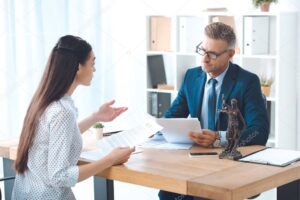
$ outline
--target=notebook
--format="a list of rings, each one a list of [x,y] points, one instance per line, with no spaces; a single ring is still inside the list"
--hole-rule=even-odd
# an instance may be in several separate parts
[[[246,162],[262,164],[277,166],[284,167],[297,161],[300,160],[300,151],[291,150],[287,149],[271,148],[268,148],[261,150],[245,156],[240,159],[239,160],[239,161]]]

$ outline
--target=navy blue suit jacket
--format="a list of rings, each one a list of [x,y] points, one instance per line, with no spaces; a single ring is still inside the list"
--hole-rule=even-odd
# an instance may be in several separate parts
[[[220,94],[218,98],[218,102],[217,109],[220,110],[222,106],[222,95],[224,95],[227,104],[230,104],[231,99],[234,98],[238,101],[238,107],[245,120],[247,127],[241,134],[241,137],[239,141],[239,146],[252,145],[256,144],[259,145],[265,145],[267,141],[269,133],[269,121],[265,104],[261,91],[259,79],[256,75],[243,69],[236,64],[230,63],[222,84]],[[184,80],[176,98],[169,109],[165,113],[165,118],[181,118],[190,116],[194,118],[198,118],[200,122],[202,101],[206,79],[206,72],[203,71],[201,67],[197,67],[190,69],[186,72]],[[227,115],[218,112],[218,117],[216,117],[216,123],[220,130],[225,131],[227,130]]]

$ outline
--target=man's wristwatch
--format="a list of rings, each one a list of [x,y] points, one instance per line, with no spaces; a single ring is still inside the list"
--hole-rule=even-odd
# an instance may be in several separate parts
[[[219,131],[215,131],[215,138],[216,138],[213,144],[213,147],[220,147],[221,145],[221,139],[220,141],[221,137],[221,136]]]

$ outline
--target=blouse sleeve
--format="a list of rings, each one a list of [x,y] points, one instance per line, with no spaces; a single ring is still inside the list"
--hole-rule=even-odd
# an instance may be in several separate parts
[[[48,157],[48,175],[50,182],[49,184],[54,187],[72,187],[77,183],[79,175],[79,169],[77,165],[77,160],[74,164],[74,154],[72,154],[72,143],[75,142],[74,138],[74,134],[76,134],[78,128],[77,125],[76,118],[71,110],[65,110],[60,111],[51,121],[50,125],[50,129]]]

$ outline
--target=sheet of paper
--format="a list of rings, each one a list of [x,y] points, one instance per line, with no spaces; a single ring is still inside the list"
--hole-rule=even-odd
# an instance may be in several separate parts
[[[240,161],[251,162],[265,164],[281,166],[284,166],[292,162],[300,159],[300,151],[297,151],[285,149],[268,148],[266,149],[240,159]]]
[[[96,150],[86,151],[81,153],[80,157],[88,160],[92,160],[93,161],[98,160],[104,157],[106,155],[101,151],[99,150],[101,149],[94,149]]]
[[[183,144],[177,143],[170,143],[166,142],[166,143],[155,146],[152,148],[161,149],[167,149],[182,150],[186,150],[190,149],[193,145],[194,144],[187,144],[181,143]]]
[[[154,148],[159,145],[161,145],[167,143],[167,141],[165,140],[153,140],[151,139],[147,141],[140,145],[140,147],[147,148]]]
[[[96,158],[98,159],[106,155],[110,152],[115,148],[120,147],[127,147],[136,146],[146,141],[149,137],[162,129],[162,127],[156,123],[154,118],[151,116],[145,113],[135,113],[135,117],[138,117],[135,119],[136,125],[136,127],[131,129],[120,132],[108,137],[104,137],[103,139],[99,140],[97,146],[98,144],[99,149],[97,150],[86,152],[81,153],[81,157],[86,159],[93,160]]]
[[[169,143],[184,144],[193,144],[194,142],[190,139],[189,134],[190,131],[199,132],[201,131],[201,127],[200,123],[197,118],[159,118],[158,120],[157,118],[157,123],[161,125],[163,128],[162,132],[165,138]]]
[[[183,149],[190,149],[193,145],[193,144],[169,143],[165,140],[163,136],[159,135],[155,135],[155,137],[150,139],[142,144],[141,143],[140,147],[145,148],[165,149],[178,149],[176,150]]]
[[[88,160],[95,161],[100,159],[104,157],[105,155],[102,150],[101,152],[100,149],[96,149],[94,150],[82,152],[80,157]],[[139,153],[143,152],[142,151],[141,149],[137,148],[136,149],[132,154],[133,155]]]

